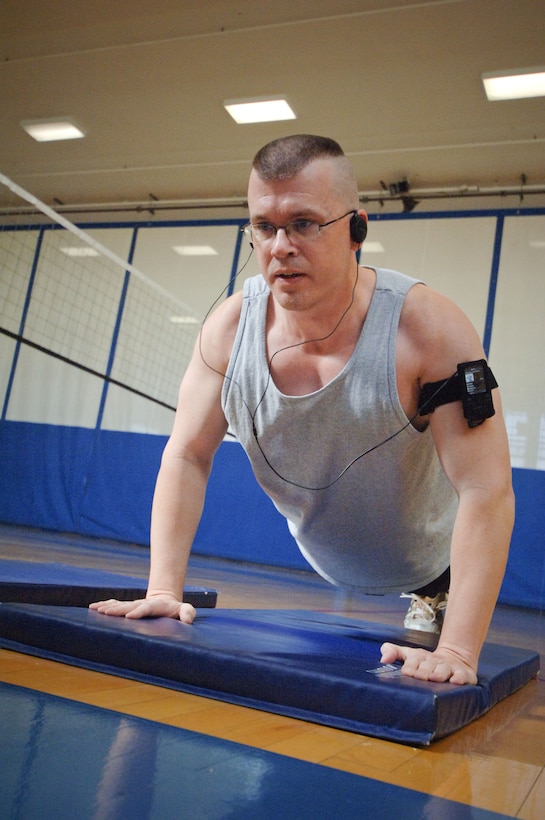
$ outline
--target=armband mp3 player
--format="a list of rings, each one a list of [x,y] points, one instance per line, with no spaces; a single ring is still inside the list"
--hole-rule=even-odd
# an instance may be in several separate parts
[[[460,383],[461,396],[464,413],[470,427],[478,426],[483,423],[485,419],[492,417],[495,413],[491,393],[492,387],[497,385],[492,373],[485,360],[474,361],[462,363],[457,366],[458,376]]]
[[[456,373],[447,379],[439,382],[425,384],[421,391],[419,399],[419,414],[423,416],[432,413],[439,405],[461,400],[464,414],[469,427],[476,427],[495,414],[491,392],[498,384],[486,361],[482,359],[458,364]]]

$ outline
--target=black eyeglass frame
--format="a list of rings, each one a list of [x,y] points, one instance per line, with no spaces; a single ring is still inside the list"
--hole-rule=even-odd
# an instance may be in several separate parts
[[[324,223],[318,223],[313,220],[301,219],[295,219],[285,225],[275,225],[271,223],[258,223],[254,226],[250,221],[240,229],[249,239],[261,243],[274,240],[279,230],[283,230],[290,239],[290,226],[298,222],[305,222],[317,226],[318,230],[314,236],[318,236],[322,228],[330,225],[343,219],[349,215],[353,216],[357,214],[357,209],[352,209],[340,216]],[[251,232],[258,225],[269,225],[273,232],[271,236],[266,238],[258,238]],[[304,241],[313,238],[312,236],[306,237],[298,236]]]

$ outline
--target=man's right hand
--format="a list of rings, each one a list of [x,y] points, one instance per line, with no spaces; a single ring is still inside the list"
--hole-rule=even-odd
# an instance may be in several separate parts
[[[182,603],[177,599],[167,595],[157,595],[142,599],[131,601],[122,601],[111,599],[90,604],[89,608],[102,614],[133,619],[156,617],[168,617],[178,619],[184,623],[191,624],[196,616],[196,609],[190,604]]]

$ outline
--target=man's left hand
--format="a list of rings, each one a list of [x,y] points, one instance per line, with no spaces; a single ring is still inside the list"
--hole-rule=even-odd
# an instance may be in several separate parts
[[[381,648],[381,662],[386,664],[398,661],[403,661],[402,674],[421,680],[437,682],[448,682],[459,685],[470,684],[477,684],[477,671],[455,653],[446,649],[438,649],[432,652],[419,648],[414,648],[388,643],[384,643]]]

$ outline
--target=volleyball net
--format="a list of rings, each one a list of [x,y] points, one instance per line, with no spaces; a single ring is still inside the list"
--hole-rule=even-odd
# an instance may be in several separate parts
[[[10,371],[12,381],[18,351],[31,349],[164,407],[174,410],[180,380],[189,361],[200,326],[197,313],[130,263],[132,228],[122,251],[113,250],[99,240],[117,232],[91,228],[83,230],[0,173],[0,183],[11,205],[0,213],[0,339],[12,339],[11,344],[0,345],[5,350],[2,359],[4,373]],[[10,378],[6,378],[4,409],[9,398]]]

